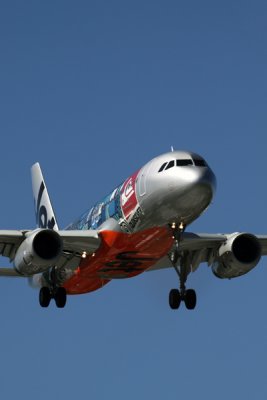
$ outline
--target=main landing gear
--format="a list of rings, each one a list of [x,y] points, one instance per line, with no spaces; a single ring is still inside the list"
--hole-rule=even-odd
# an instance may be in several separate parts
[[[40,289],[39,296],[39,302],[41,307],[48,307],[52,298],[54,299],[57,307],[60,308],[64,308],[66,303],[67,298],[66,289],[63,287],[59,287],[52,290],[48,287],[43,287]]]
[[[53,267],[50,273],[50,287],[46,286],[41,288],[39,294],[39,300],[40,306],[45,308],[49,306],[51,299],[54,299],[57,307],[60,308],[64,308],[66,304],[67,298],[66,288],[62,287],[56,285],[56,271]]]
[[[179,250],[179,243],[181,240],[182,233],[184,232],[185,226],[182,222],[178,227],[174,222],[171,226],[173,237],[175,240],[174,247],[169,255],[169,258],[179,278],[180,285],[180,289],[172,289],[169,294],[169,304],[171,309],[178,309],[182,300],[184,302],[187,309],[192,310],[196,307],[197,298],[196,293],[193,289],[186,289],[186,283],[187,277],[190,272],[190,261],[188,256],[185,252],[181,253]]]

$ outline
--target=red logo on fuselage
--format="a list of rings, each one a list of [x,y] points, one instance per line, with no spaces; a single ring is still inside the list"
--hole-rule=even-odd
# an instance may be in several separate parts
[[[138,205],[138,203],[136,193],[136,178],[138,174],[139,170],[137,172],[127,179],[124,183],[121,190],[121,206],[124,216],[124,218],[128,221],[132,216]]]

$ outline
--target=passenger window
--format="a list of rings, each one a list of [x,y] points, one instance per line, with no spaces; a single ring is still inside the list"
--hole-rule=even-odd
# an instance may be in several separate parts
[[[182,159],[180,160],[176,160],[176,166],[181,167],[179,166],[184,166],[193,165],[193,163],[191,159]]]
[[[165,162],[160,168],[158,171],[159,172],[163,171],[165,167],[167,164],[167,162]]]
[[[175,161],[173,160],[169,162],[166,168],[166,170],[171,168],[174,167],[175,163]]]

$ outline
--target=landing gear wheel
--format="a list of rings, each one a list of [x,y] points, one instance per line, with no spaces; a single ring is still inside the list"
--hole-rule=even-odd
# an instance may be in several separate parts
[[[180,293],[178,289],[172,289],[169,294],[169,304],[171,309],[178,309],[180,305],[181,302],[181,298]]]
[[[66,303],[67,298],[66,289],[64,287],[60,287],[56,289],[54,296],[55,301],[58,308],[64,308],[64,307]]]
[[[192,310],[195,309],[197,300],[196,293],[193,289],[190,289],[186,290],[184,298],[185,305],[188,310]]]
[[[49,288],[47,287],[43,287],[40,289],[39,296],[39,300],[40,306],[45,308],[49,306],[51,299],[51,293]]]

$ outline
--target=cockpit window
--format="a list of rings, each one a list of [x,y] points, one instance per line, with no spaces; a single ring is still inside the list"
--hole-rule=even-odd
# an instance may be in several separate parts
[[[193,163],[192,159],[181,159],[177,160],[172,160],[168,162],[166,162],[162,165],[158,171],[159,172],[163,172],[161,171],[169,169],[175,166],[180,167],[193,165]]]
[[[194,162],[195,166],[202,167],[206,167],[207,165],[205,161],[206,160],[200,159],[194,159]]]
[[[192,159],[179,159],[181,160],[176,160],[176,166],[180,167],[183,166],[193,165]]]
[[[160,168],[158,171],[159,172],[163,171],[165,167],[167,164],[167,162],[165,162]]]
[[[175,161],[173,160],[169,162],[165,169],[166,169],[166,170],[171,168],[174,167],[175,163]]]
[[[201,158],[194,158],[193,160],[191,159],[182,159],[172,160],[163,164],[162,165],[158,171],[158,172],[162,172],[163,170],[167,170],[175,166],[180,167],[191,166],[193,165],[197,167],[207,167],[207,164],[205,160]]]

